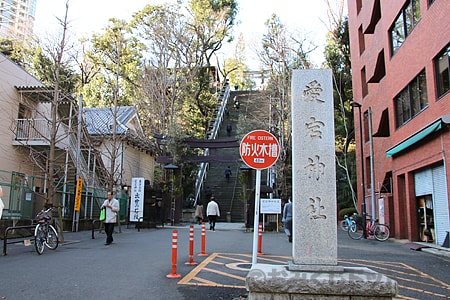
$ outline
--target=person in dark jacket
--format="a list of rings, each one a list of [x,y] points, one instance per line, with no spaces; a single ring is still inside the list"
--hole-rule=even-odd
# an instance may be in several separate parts
[[[286,235],[287,235],[289,243],[290,242],[292,242],[292,233],[293,235],[292,228],[292,204],[290,198],[287,203],[285,205],[283,210],[283,214],[282,221],[284,225]]]
[[[228,123],[226,128],[227,134],[227,136],[231,136],[232,129],[232,125],[229,123]]]
[[[228,183],[232,174],[230,166],[228,166],[225,170],[225,177],[227,181]]]

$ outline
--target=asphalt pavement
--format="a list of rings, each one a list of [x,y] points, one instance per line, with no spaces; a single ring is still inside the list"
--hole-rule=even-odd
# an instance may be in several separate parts
[[[7,256],[0,256],[0,299],[186,299],[245,299],[247,294],[245,287],[245,276],[251,266],[253,238],[253,233],[245,231],[244,225],[240,223],[218,223],[215,231],[206,230],[204,252],[202,248],[201,225],[194,225],[194,246],[193,259],[190,258],[189,226],[167,226],[163,228],[138,230],[131,226],[122,225],[119,232],[114,234],[114,244],[105,247],[105,235],[96,231],[93,239],[90,231],[64,233],[65,243],[53,251],[46,249],[42,255],[38,255],[34,249],[34,245],[26,246],[22,243],[8,245]],[[356,241],[349,239],[345,232],[338,229],[338,253],[339,263],[348,266],[367,266],[398,281],[400,288],[400,299],[449,299],[450,289],[448,269],[450,265],[450,258],[447,249],[439,250],[419,247],[422,251],[411,250],[412,243],[391,239],[384,243],[366,240]],[[262,242],[262,254],[257,257],[258,263],[286,264],[291,260],[292,245],[281,232],[264,232]],[[172,232],[178,230],[177,264],[175,273],[172,267]],[[429,280],[419,293],[417,276]],[[173,274],[178,274],[180,278],[167,278]],[[425,249],[435,252],[424,252]],[[203,252],[207,255],[199,256]]]

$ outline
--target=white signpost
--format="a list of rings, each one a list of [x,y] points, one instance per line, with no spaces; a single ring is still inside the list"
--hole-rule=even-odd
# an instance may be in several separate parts
[[[130,213],[129,218],[130,222],[143,222],[144,202],[144,178],[138,177],[140,178],[132,178],[131,192],[130,205]]]
[[[255,204],[254,221],[253,249],[252,258],[252,264],[257,264],[258,228],[260,208],[260,192],[261,170],[271,167],[278,159],[280,151],[280,147],[278,141],[272,133],[262,130],[256,130],[245,135],[240,144],[240,156],[246,165],[256,170]]]

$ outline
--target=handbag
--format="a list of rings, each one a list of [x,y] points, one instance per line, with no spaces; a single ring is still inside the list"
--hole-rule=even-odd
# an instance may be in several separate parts
[[[99,221],[104,221],[106,218],[106,208],[102,208],[100,211],[100,214]]]

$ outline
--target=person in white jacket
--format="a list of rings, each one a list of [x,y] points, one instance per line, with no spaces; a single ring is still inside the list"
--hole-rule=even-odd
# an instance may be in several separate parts
[[[2,218],[3,208],[4,208],[4,204],[1,198],[3,197],[3,193],[1,185],[0,187],[0,219]]]
[[[217,202],[215,202],[215,199],[213,195],[210,199],[210,201],[207,206],[207,210],[206,213],[209,220],[210,226],[210,230],[211,230],[215,231],[215,227],[217,219],[220,215],[220,211]]]
[[[106,217],[104,221],[106,237],[106,241],[105,245],[109,245],[114,241],[113,236],[114,228],[116,221],[117,217],[117,213],[120,209],[120,205],[118,200],[113,197],[114,194],[113,191],[108,191],[108,199],[105,200],[101,208],[106,208]]]

